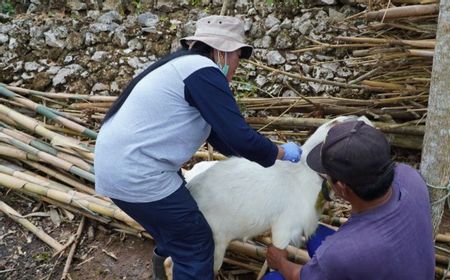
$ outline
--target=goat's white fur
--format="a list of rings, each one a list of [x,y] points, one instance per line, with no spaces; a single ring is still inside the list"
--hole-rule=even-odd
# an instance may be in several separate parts
[[[237,239],[245,239],[261,234],[271,228],[273,246],[284,249],[291,243],[298,245],[302,235],[308,237],[314,232],[317,225],[320,213],[315,206],[321,188],[322,180],[306,163],[306,158],[309,152],[318,144],[324,141],[329,129],[337,123],[355,119],[357,117],[338,117],[320,126],[302,147],[303,152],[300,163],[295,164],[285,161],[277,161],[273,166],[266,168],[243,158],[232,158],[218,162],[201,162],[185,175],[188,181],[187,186],[212,229],[215,244],[214,267],[215,273],[220,269],[226,249],[230,241]],[[359,120],[369,123],[371,122],[362,116]]]

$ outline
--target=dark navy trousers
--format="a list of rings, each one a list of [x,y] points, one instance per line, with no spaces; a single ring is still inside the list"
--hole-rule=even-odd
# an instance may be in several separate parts
[[[154,239],[156,243],[156,254],[163,256],[171,256],[174,264],[173,272],[174,280],[194,280],[203,279],[208,280],[214,278],[213,268],[214,254],[214,243],[211,230],[206,220],[203,215],[199,210],[197,204],[184,184],[177,191],[165,198],[158,201],[145,203],[130,203],[115,199],[112,199],[116,205],[146,229]]]

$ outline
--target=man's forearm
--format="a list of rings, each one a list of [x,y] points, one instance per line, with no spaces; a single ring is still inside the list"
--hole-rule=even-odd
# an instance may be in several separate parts
[[[283,276],[286,280],[299,280],[300,278],[300,271],[302,267],[301,265],[293,263],[288,260],[284,260],[282,264],[279,270],[279,271]]]

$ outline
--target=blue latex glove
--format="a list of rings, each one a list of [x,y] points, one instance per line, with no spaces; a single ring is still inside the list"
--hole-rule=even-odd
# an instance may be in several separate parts
[[[282,158],[282,160],[294,162],[298,162],[300,159],[302,152],[301,146],[298,145],[292,142],[289,142],[280,146],[284,149],[284,155]]]

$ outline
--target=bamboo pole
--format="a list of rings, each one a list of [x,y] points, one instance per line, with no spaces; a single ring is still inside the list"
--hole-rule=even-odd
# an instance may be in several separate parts
[[[427,5],[416,5],[397,7],[379,10],[380,11],[368,12],[365,17],[370,20],[393,19],[407,17],[413,17],[433,14],[437,14],[439,11],[439,6],[436,4],[431,4]]]
[[[62,168],[62,169],[79,176],[94,183],[95,179],[94,174],[84,170],[65,160],[45,152],[39,150],[24,143],[12,138],[4,133],[0,132],[0,141],[8,143],[26,152],[34,155],[40,159],[56,167]]]
[[[83,134],[84,135],[92,139],[96,139],[97,133],[94,131],[79,124],[54,113],[54,111],[44,106],[38,104],[33,101],[26,98],[8,90],[8,89],[0,85],[0,95],[4,96],[11,99],[40,114],[48,118],[65,126]]]
[[[41,185],[46,187],[55,189],[67,192],[73,189],[66,186],[49,180],[45,180],[40,178],[35,175],[35,176],[28,174],[32,172],[27,173],[8,167],[4,165],[0,165],[0,173],[2,173],[33,183]]]
[[[32,90],[13,86],[5,85],[7,84],[0,83],[0,85],[10,90],[15,92],[29,95],[42,96],[54,99],[72,99],[88,101],[109,102],[113,102],[118,98],[115,96],[98,96],[86,95],[67,93],[48,93],[40,91]]]
[[[36,169],[45,173],[50,176],[55,178],[67,184],[68,185],[73,187],[79,191],[92,195],[96,195],[95,190],[88,186],[83,184],[78,181],[71,178],[53,169],[51,169],[41,164],[27,160],[22,160],[22,162]],[[105,200],[107,198],[101,198]]]
[[[401,45],[405,45],[414,47],[425,48],[434,48],[436,44],[436,40],[432,39],[416,40],[410,40],[388,39],[379,38],[357,37],[353,37],[337,36],[334,40],[340,41],[358,43],[375,43],[382,44]]]
[[[313,82],[321,84],[327,84],[341,87],[345,88],[366,89],[376,90],[375,88],[365,87],[367,86],[356,85],[344,83],[333,81],[322,79],[318,79],[304,76],[300,74],[295,74],[284,71],[271,67],[265,65],[259,62],[255,61],[247,61],[250,63],[260,68],[270,71],[274,73],[278,73],[298,80],[303,81]]]
[[[23,216],[8,205],[2,201],[0,199],[0,210],[6,214],[7,216],[27,229],[37,236],[40,239],[51,247],[55,250],[58,251],[62,249],[63,245],[62,245],[57,241],[43,231],[42,229],[38,228],[29,221],[27,219],[23,218]]]
[[[19,113],[1,104],[0,105],[0,113],[5,114],[15,122],[21,125],[29,130],[38,134],[51,141],[52,145],[56,146],[60,146],[69,148],[79,153],[88,159],[93,160],[93,156],[92,149],[83,144],[79,141],[73,138],[68,137],[61,135],[49,130],[44,127],[37,121],[29,117]]]
[[[261,124],[265,125],[269,123],[279,126],[286,127],[292,127],[296,128],[301,127],[312,128],[316,128],[329,121],[330,120],[325,119],[315,118],[300,118],[284,117],[280,118],[276,117],[267,117],[263,118],[255,117],[248,117],[246,119],[249,124]],[[396,124],[392,124],[380,122],[372,122],[376,128],[380,129],[383,133],[390,133],[403,134],[410,135],[423,136],[425,130],[424,126],[399,126]]]
[[[49,145],[43,141],[38,139],[23,132],[5,127],[0,123],[0,131],[9,136],[32,147],[44,152],[49,153],[49,154],[67,161],[82,169],[91,173],[94,171],[93,166],[87,163],[80,158],[64,152],[58,150]]]
[[[0,173],[0,184],[8,188],[19,191],[25,190],[31,193],[47,197],[63,203],[69,204],[73,206],[87,210],[109,217],[119,220],[133,227],[142,228],[124,212],[112,203],[106,201],[92,196],[75,191],[64,192],[59,190],[52,189],[16,178],[6,174]]]

